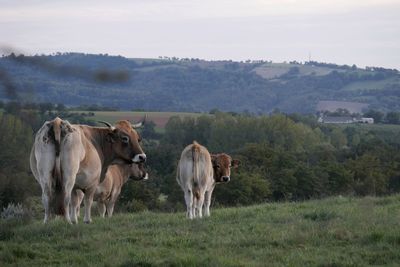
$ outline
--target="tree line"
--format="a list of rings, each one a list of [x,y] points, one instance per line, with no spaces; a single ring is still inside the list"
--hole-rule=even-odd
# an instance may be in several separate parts
[[[230,114],[216,111],[214,115],[204,115],[197,118],[172,117],[167,124],[163,134],[155,132],[153,123],[149,123],[140,131],[144,139],[143,146],[148,156],[147,168],[151,178],[145,182],[130,181],[125,186],[116,208],[121,212],[143,210],[177,211],[184,208],[183,194],[175,181],[177,162],[184,147],[195,140],[209,149],[213,153],[225,152],[241,160],[241,167],[232,173],[231,182],[225,185],[217,186],[213,202],[213,206],[224,206],[247,205],[271,201],[294,201],[325,197],[333,195],[382,195],[400,192],[400,143],[398,126],[388,125],[329,125],[319,124],[314,117],[297,114],[274,114],[267,116],[257,116],[246,114]],[[0,208],[11,202],[22,203],[28,206],[36,202],[40,209],[40,189],[29,169],[29,155],[33,140],[34,133],[49,116],[62,115],[62,111],[47,111],[43,113],[38,110],[22,110],[18,113],[0,112],[0,177]],[[69,118],[72,122],[82,123],[78,120]]]
[[[269,116],[256,116],[224,113],[218,112],[213,116],[204,115],[196,119],[175,117],[171,118],[162,137],[156,141],[147,140],[145,148],[148,155],[151,180],[147,183],[131,183],[124,188],[121,198],[122,206],[132,210],[145,208],[167,210],[178,210],[183,208],[183,195],[175,180],[177,162],[183,148],[194,140],[206,146],[213,153],[226,152],[241,160],[241,167],[232,174],[231,183],[216,187],[214,205],[246,205],[268,201],[294,201],[338,195],[352,195],[356,196],[392,194],[400,191],[400,141],[398,137],[400,129],[396,126],[376,125],[330,125],[318,124],[312,116],[276,114]],[[136,194],[142,195],[142,199],[132,200]]]

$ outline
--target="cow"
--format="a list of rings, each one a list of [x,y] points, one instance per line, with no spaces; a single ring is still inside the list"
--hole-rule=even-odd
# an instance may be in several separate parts
[[[197,217],[201,218],[203,214],[203,203],[205,216],[210,216],[210,212],[211,196],[216,184],[229,182],[230,180],[231,167],[237,168],[240,164],[240,160],[234,160],[228,155],[224,153],[216,154],[210,154],[206,148],[195,141],[189,145],[182,152],[178,165],[176,178],[184,193],[187,210],[186,217],[192,219]]]
[[[112,217],[113,212],[115,204],[120,194],[123,185],[130,179],[138,181],[141,180],[148,180],[148,174],[144,168],[144,164],[141,163],[137,164],[132,164],[121,164],[111,165],[108,169],[104,179],[97,187],[95,192],[94,199],[97,203],[98,209],[101,217],[105,217],[106,210],[108,217]],[[79,216],[79,211],[80,205],[84,195],[82,191],[77,192],[77,199],[72,200],[73,205],[71,207],[76,208],[76,212]]]
[[[30,164],[32,172],[42,188],[42,200],[45,210],[44,223],[49,221],[51,214],[62,215],[68,223],[77,223],[77,217],[73,208],[70,216],[70,209],[71,194],[76,194],[76,189],[80,189],[85,193],[84,202],[85,208],[84,223],[91,223],[90,212],[94,194],[101,177],[103,177],[109,165],[116,163],[125,164],[138,163],[146,161],[146,155],[139,144],[141,138],[134,128],[140,127],[143,123],[132,124],[125,120],[119,121],[113,126],[107,122],[103,122],[108,127],[93,127],[85,125],[75,125],[57,117],[53,120],[45,122],[36,134],[30,157]]]

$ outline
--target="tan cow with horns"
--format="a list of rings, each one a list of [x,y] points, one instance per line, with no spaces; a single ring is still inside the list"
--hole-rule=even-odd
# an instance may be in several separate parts
[[[44,223],[46,223],[52,214],[63,215],[68,223],[77,223],[77,217],[73,208],[71,217],[69,211],[72,193],[76,194],[76,188],[81,190],[85,193],[84,202],[85,208],[84,223],[91,223],[91,216],[90,212],[94,194],[101,177],[103,177],[109,165],[115,163],[125,164],[138,163],[146,161],[146,156],[139,143],[141,138],[134,128],[142,126],[143,122],[133,125],[127,120],[118,121],[115,126],[105,123],[108,127],[94,127],[83,125],[74,125],[57,117],[52,121],[46,121],[36,134],[30,157],[30,163],[31,169],[36,179],[40,183],[42,190],[42,200],[45,211]]]
[[[193,144],[187,146],[183,151],[178,165],[177,176],[177,181],[184,192],[185,200],[187,208],[187,217],[190,219],[197,217],[201,218],[203,213],[203,203],[205,216],[209,216],[212,193],[217,183],[226,183],[230,181],[230,171],[231,167],[237,168],[240,162],[238,160],[234,160],[228,155],[224,153],[211,155],[205,147],[194,141]]]

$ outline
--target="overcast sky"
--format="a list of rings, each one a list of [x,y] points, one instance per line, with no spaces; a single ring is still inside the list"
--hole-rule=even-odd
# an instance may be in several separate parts
[[[209,59],[230,59],[234,60],[261,59],[277,62],[296,60],[301,61],[308,60],[310,53],[312,60],[342,64],[355,64],[361,67],[370,66],[378,66],[400,69],[400,0],[198,0],[133,0],[117,1],[89,0],[85,1],[63,0],[0,0],[0,46],[11,46],[28,53],[76,52],[95,53],[105,53],[129,57],[154,58],[161,56],[170,56]]]

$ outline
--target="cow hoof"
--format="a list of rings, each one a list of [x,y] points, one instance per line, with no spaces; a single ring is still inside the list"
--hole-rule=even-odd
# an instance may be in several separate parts
[[[91,221],[84,221],[85,224],[89,224],[93,221],[89,220]]]

